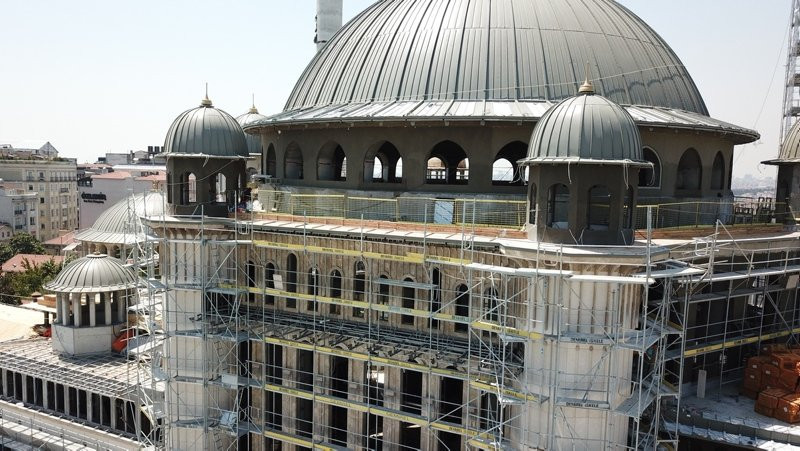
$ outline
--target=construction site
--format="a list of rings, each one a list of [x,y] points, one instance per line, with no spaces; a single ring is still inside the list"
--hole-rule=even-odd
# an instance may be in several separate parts
[[[511,450],[796,449],[800,444],[800,396],[795,395],[800,358],[788,355],[800,345],[800,240],[795,213],[800,207],[800,124],[788,115],[780,154],[776,197],[740,198],[730,189],[735,147],[759,140],[758,132],[711,118],[699,91],[673,51],[638,17],[612,0],[461,1],[381,0],[342,26],[340,1],[318,1],[318,52],[303,73],[282,112],[264,117],[255,109],[235,119],[208,98],[176,117],[165,137],[166,192],[135,193],[102,214],[93,227],[77,234],[80,255],[45,287],[56,296],[55,307],[36,310],[54,316],[51,338],[0,342],[0,430],[17,440],[55,448],[207,450]],[[484,48],[516,51],[515,68],[482,56]],[[541,80],[532,72],[534,46],[547,54]],[[792,48],[800,49],[800,33],[792,33]],[[566,38],[567,32],[580,34],[582,45]],[[383,69],[404,67],[391,77]]]

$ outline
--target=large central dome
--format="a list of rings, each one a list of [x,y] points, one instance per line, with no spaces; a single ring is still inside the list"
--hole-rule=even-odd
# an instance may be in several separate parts
[[[704,102],[688,72],[673,51],[649,26],[627,9],[611,0],[380,0],[346,24],[311,62],[297,83],[285,107],[286,112],[337,105],[416,101],[558,101],[574,95],[584,76],[584,66],[588,61],[596,92],[620,104],[662,107],[709,115]]]

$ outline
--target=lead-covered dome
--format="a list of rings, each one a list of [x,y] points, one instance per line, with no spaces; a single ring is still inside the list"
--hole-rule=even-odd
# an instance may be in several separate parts
[[[530,142],[527,158],[521,161],[526,164],[557,163],[586,163],[648,165],[643,159],[640,133],[633,119],[625,109],[605,97],[593,94],[589,84],[585,92],[565,100],[554,106],[544,114],[535,127]]]
[[[63,293],[94,293],[136,288],[138,284],[137,277],[132,271],[121,264],[119,260],[103,254],[93,254],[78,259],[65,266],[53,280],[44,286],[46,290]]]
[[[299,79],[284,109],[290,111],[328,106],[402,101],[503,100],[531,100],[555,102],[571,96],[581,82],[585,62],[589,62],[596,81],[597,92],[619,104],[662,107],[687,111],[707,116],[708,112],[696,85],[680,60],[660,36],[631,11],[611,0],[380,0],[346,24],[313,59]],[[396,115],[397,111],[370,111],[361,113],[375,116]]]
[[[776,165],[798,163],[800,162],[800,121],[797,121],[788,132],[781,145],[778,157],[776,159],[765,161],[762,163]]]
[[[267,117],[259,113],[254,104],[248,111],[248,112],[237,117],[236,120],[240,125],[243,128],[249,124],[253,123],[260,120],[267,119]],[[262,145],[260,135],[246,134],[246,139],[248,150],[250,154],[261,154],[262,150]]]
[[[101,214],[90,228],[77,232],[75,239],[86,242],[126,245],[144,241],[146,237],[145,228],[142,222],[142,218],[151,217],[157,217],[163,215],[165,211],[166,200],[164,194],[160,192],[152,192],[145,194],[134,194],[125,198],[113,205]]]
[[[175,156],[192,156],[216,158],[245,158],[249,155],[244,132],[238,122],[230,115],[224,111],[213,107],[211,101],[207,98],[202,101],[201,106],[181,113],[173,122],[166,135],[163,154],[168,158]]]

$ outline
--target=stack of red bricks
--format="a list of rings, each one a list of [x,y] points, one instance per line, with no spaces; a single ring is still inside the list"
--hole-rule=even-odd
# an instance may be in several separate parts
[[[756,400],[755,411],[763,415],[772,417],[788,423],[800,423],[800,387],[797,382],[800,377],[800,349],[789,349],[784,345],[767,345],[762,350],[762,355],[748,359],[743,381],[742,394]]]

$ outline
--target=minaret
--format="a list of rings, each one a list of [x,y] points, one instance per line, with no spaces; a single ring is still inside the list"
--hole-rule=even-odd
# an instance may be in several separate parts
[[[316,27],[314,41],[317,46],[317,51],[321,50],[326,44],[341,27],[342,23],[342,0],[317,0]]]
[[[787,57],[787,62],[783,111],[783,120],[781,124],[781,143],[785,140],[792,127],[800,115],[800,0],[792,0],[789,28],[789,37]]]

